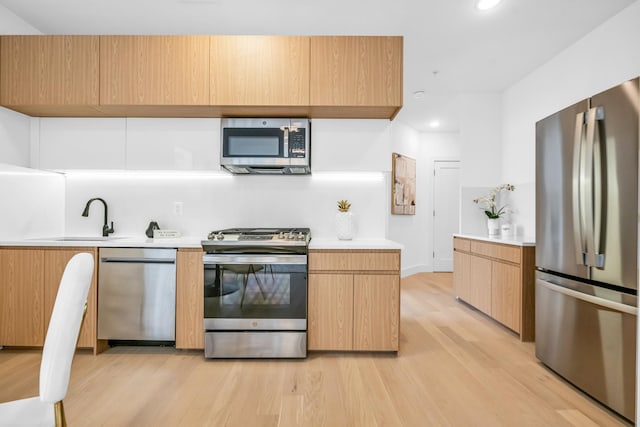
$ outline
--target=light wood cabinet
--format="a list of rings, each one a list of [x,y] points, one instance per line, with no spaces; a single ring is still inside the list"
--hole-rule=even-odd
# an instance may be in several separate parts
[[[454,237],[454,271],[453,278],[456,295],[462,300],[488,315],[517,333],[523,341],[533,341],[535,336],[534,323],[535,302],[534,281],[535,247],[531,246],[521,246],[489,242],[478,240]]]
[[[372,351],[397,351],[399,346],[400,280],[399,274],[382,275],[362,274],[353,275],[354,282],[353,293],[353,330],[353,350]]]
[[[45,115],[70,116],[98,116],[102,114],[94,108],[99,104],[99,36],[2,36],[0,40],[0,105],[34,116]]]
[[[178,249],[177,257],[176,273],[177,277],[176,290],[176,349],[204,349],[204,330],[203,326],[204,312],[204,271],[202,259],[204,252],[200,249]]]
[[[308,311],[309,315],[308,324],[308,349],[337,350],[353,350],[353,312],[354,290],[352,274],[317,274],[311,273],[309,277]]]
[[[260,113],[264,107],[277,107],[280,112],[296,116],[308,114],[309,96],[309,37],[299,36],[211,36],[210,70],[210,104],[221,107],[224,114],[243,113],[252,111]]]
[[[100,36],[100,102],[102,111],[113,111],[107,106],[118,106],[117,112],[127,111],[121,106],[131,106],[128,111],[147,115],[162,115],[162,109],[150,108],[134,108],[138,106],[154,107],[179,106],[209,106],[209,36]],[[188,114],[189,110],[185,107],[184,114]]]
[[[311,117],[364,117],[393,118],[402,107],[403,37],[372,36],[315,36],[311,38],[310,83]]]
[[[321,118],[394,118],[402,106],[403,38],[386,36],[221,36],[187,35],[155,36],[145,35],[105,35],[101,36],[2,36],[0,43],[0,105],[34,116],[76,116],[173,117],[286,116]]]
[[[400,251],[396,250],[383,251],[373,250],[311,250],[309,256],[308,350],[397,351],[399,348],[400,300]]]
[[[47,330],[60,282],[65,268],[68,262],[74,255],[84,252],[88,252],[92,254],[94,258],[94,262],[97,262],[97,248],[55,248],[57,249],[44,250],[44,298],[45,302],[44,306],[45,320],[44,330]],[[87,311],[80,332],[78,343],[78,347],[95,349],[97,346],[97,286],[97,264],[94,268],[94,272],[87,300]]]
[[[44,298],[43,289],[44,267],[44,251],[36,249],[0,249],[0,345],[7,346],[43,346],[45,333],[44,324]]]
[[[96,260],[97,248],[46,248],[0,248],[0,345],[38,347],[43,346],[45,337],[60,281],[68,260],[77,253],[90,252]],[[87,302],[87,313],[81,329],[78,346],[96,351],[97,346],[96,335],[97,303],[96,280],[96,265]]]

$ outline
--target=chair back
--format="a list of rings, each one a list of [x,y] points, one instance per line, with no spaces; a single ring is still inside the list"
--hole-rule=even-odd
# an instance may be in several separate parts
[[[62,400],[66,396],[71,370],[71,366],[77,343],[94,268],[94,260],[92,255],[88,253],[80,253],[73,256],[66,265],[58,290],[45,340],[40,370],[40,399],[45,402],[54,403]]]

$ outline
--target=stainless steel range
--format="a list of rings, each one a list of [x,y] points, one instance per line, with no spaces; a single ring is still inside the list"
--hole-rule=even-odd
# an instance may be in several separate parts
[[[308,246],[311,236],[309,228],[236,228],[212,231],[206,240],[202,241],[204,270],[204,308],[205,358],[306,358],[307,305],[307,260]]]

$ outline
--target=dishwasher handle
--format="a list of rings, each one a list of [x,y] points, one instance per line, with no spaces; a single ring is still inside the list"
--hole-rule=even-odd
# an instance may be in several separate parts
[[[102,263],[124,263],[147,264],[175,264],[176,260],[171,258],[144,258],[122,257],[104,257],[100,259]]]

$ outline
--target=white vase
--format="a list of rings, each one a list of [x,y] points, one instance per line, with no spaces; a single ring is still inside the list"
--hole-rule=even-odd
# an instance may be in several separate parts
[[[494,237],[498,236],[500,233],[500,228],[499,219],[495,219],[489,218],[487,220],[488,232],[489,236]]]
[[[336,228],[337,238],[340,240],[350,240],[354,237],[354,232],[353,217],[351,212],[336,212]]]

